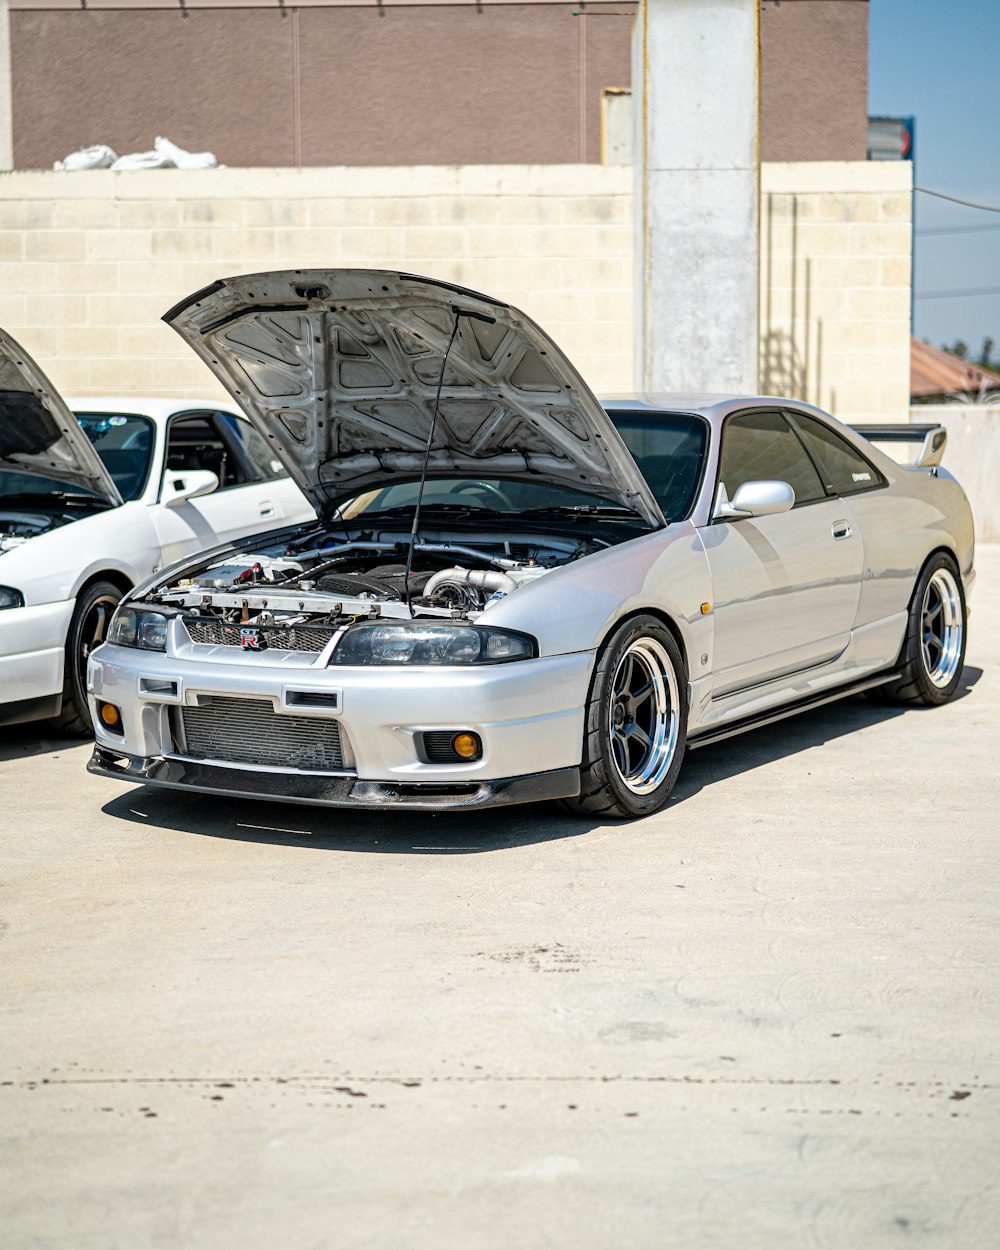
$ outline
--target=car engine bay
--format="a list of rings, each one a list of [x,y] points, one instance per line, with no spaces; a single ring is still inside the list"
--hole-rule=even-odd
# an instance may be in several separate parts
[[[354,534],[311,531],[304,539],[255,546],[252,542],[192,572],[190,568],[142,596],[145,602],[178,608],[193,626],[202,621],[223,626],[305,630],[342,627],[360,619],[395,619],[426,618],[475,620],[496,603],[558,567],[613,545],[614,539],[534,532],[503,536],[478,528],[461,539],[429,530],[414,545],[410,574],[406,578],[409,534],[400,529],[366,529]],[[208,641],[213,632],[195,628],[189,632]]]
[[[0,510],[0,556],[34,538],[80,518],[79,516],[60,511],[44,512],[7,508]]]

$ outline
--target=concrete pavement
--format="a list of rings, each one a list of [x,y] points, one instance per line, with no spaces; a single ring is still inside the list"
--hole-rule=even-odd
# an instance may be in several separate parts
[[[998,1121],[1000,637],[1000,547],[981,548],[963,696],[942,710],[898,712],[854,699],[689,756],[675,799],[661,815],[629,825],[590,826],[543,807],[464,816],[362,815],[181,796],[94,779],[83,772],[88,748],[9,730],[0,737],[3,850],[0,1047],[0,1246],[83,1250],[306,1250],[564,1247],[574,1250],[782,1250],[901,1247],[993,1250],[1000,1236]]]

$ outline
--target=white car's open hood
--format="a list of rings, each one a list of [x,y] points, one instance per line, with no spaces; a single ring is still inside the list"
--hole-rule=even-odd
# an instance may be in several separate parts
[[[96,492],[113,504],[123,503],[119,491],[78,422],[54,387],[34,361],[6,332],[0,329],[0,469],[55,480],[66,485]]]
[[[559,348],[524,314],[489,297],[442,282],[390,271],[334,269],[274,272],[220,280],[172,308],[163,318],[195,349],[264,436],[321,515],[353,494],[419,477],[444,354],[458,323],[443,383],[428,476],[502,477],[546,482],[605,496],[633,509],[653,528],[665,524],[656,500],[600,404]]]

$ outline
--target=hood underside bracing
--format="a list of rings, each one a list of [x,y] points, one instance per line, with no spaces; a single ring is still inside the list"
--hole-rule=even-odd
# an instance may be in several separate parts
[[[0,329],[0,470],[27,474],[96,493],[112,504],[120,504],[122,499],[117,487],[76,419],[38,365],[6,332]]]
[[[553,484],[609,498],[635,511],[652,528],[664,524],[657,502],[600,404],[559,348],[525,314],[478,293],[428,279],[389,271],[333,269],[267,273],[221,280],[175,307],[163,317],[196,351],[245,411],[321,514],[354,495],[419,477],[444,356],[452,338],[428,468],[428,477],[497,477]]]

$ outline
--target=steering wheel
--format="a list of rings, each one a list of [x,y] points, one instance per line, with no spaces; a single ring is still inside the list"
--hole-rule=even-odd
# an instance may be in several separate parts
[[[513,508],[512,502],[502,490],[493,483],[482,482],[467,482],[455,490],[454,494],[481,492],[497,500],[508,510]]]

